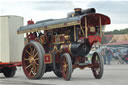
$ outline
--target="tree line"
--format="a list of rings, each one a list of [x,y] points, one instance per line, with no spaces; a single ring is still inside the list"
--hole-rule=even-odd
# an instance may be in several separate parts
[[[126,29],[116,30],[105,32],[104,31],[104,35],[108,35],[115,34],[128,34],[128,28],[124,28]]]
[[[126,29],[116,30],[105,32],[104,33],[104,34],[102,38],[102,42],[100,43],[104,44],[109,42],[106,38],[105,34],[106,35],[110,35],[119,34],[128,34],[128,28],[124,28]]]

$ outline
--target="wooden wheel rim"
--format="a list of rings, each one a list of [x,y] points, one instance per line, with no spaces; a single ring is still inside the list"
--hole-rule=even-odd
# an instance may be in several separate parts
[[[38,74],[39,66],[39,54],[38,56],[39,53],[36,47],[37,46],[35,46],[32,44],[28,44],[24,49],[22,58],[22,62],[23,68],[25,75],[29,78],[34,78],[32,77],[36,76],[37,72]]]

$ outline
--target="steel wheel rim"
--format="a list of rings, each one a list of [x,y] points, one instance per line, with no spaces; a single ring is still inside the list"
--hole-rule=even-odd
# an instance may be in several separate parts
[[[36,76],[37,72],[38,74],[39,64],[39,55],[37,54],[39,54],[35,46],[31,44],[28,45],[24,48],[23,55],[22,59],[23,69],[25,73],[28,78],[34,78],[32,77]]]

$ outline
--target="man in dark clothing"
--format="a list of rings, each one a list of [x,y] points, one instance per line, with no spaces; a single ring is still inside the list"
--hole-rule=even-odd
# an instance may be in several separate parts
[[[110,64],[110,63],[112,59],[112,53],[110,49],[111,48],[107,48],[105,52],[107,59],[109,66]]]

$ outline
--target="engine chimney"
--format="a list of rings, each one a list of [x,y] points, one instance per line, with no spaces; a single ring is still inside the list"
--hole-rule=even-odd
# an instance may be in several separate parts
[[[75,13],[75,16],[78,16],[82,14],[81,12],[81,8],[76,8],[74,9]]]

